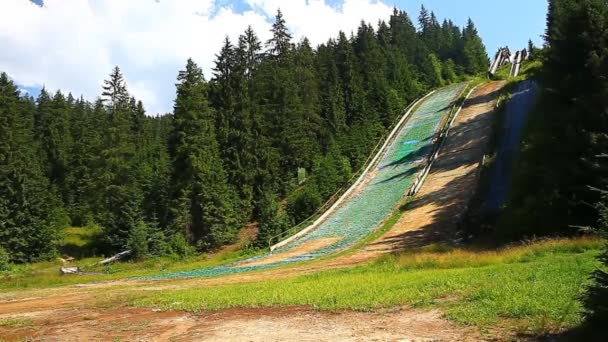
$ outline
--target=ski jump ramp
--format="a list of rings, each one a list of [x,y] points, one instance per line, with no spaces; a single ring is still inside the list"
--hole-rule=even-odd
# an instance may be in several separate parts
[[[372,160],[363,174],[335,205],[326,212],[311,229],[278,245],[273,251],[267,254],[229,265],[147,277],[142,279],[159,279],[193,277],[212,277],[266,269],[298,262],[311,260],[331,255],[352,247],[379,228],[401,202],[427,164],[443,125],[447,120],[453,106],[466,88],[467,82],[442,88],[426,96],[403,117],[376,157]]]

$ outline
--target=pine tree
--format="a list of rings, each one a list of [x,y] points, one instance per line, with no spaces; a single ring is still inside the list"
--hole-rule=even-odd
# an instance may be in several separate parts
[[[57,205],[39,158],[39,146],[33,138],[34,126],[34,104],[31,100],[20,98],[16,85],[11,81],[6,73],[0,73],[0,141],[0,248],[7,250],[13,262],[29,262],[51,256],[54,252],[58,232],[55,220]]]
[[[390,20],[391,45],[395,48],[398,53],[397,56],[401,55],[413,68],[415,61],[415,52],[419,43],[415,27],[406,12],[400,11],[395,8]]]
[[[431,25],[431,16],[430,14],[424,5],[422,5],[421,8],[418,19],[419,26],[419,30],[422,34],[423,35],[427,33]]]
[[[463,31],[463,52],[465,68],[468,74],[475,74],[483,72],[487,69],[488,63],[488,58],[486,50],[480,37],[473,21],[469,19],[466,26]]]
[[[279,59],[282,59],[289,54],[293,47],[293,45],[291,42],[292,37],[287,28],[286,23],[283,17],[281,10],[279,9],[276,14],[275,21],[272,26],[271,33],[272,31],[272,38],[269,39],[266,44],[267,46],[269,55]]]
[[[344,133],[347,127],[343,96],[339,73],[335,59],[335,42],[331,40],[327,46],[320,46],[317,53],[318,74],[326,76],[320,79],[320,106],[321,116],[326,124],[322,129],[325,128],[322,132],[323,138],[323,146],[326,151],[333,145],[335,137]]]
[[[347,123],[349,126],[358,121],[363,121],[366,111],[364,99],[364,94],[362,88],[362,82],[359,74],[357,70],[357,62],[352,45],[343,32],[340,32],[336,48],[336,64],[342,86],[344,105],[347,117]]]
[[[533,41],[530,39],[528,42],[528,48],[527,48],[529,59],[533,60],[534,59],[535,59],[536,52],[536,48],[534,45]]]
[[[235,49],[227,36],[220,52],[216,57],[215,66],[213,70],[213,77],[210,91],[210,95],[213,107],[217,109],[217,125],[216,123],[217,139],[223,152],[226,153],[230,146],[229,138],[232,121],[235,115],[236,90],[232,87],[235,86],[234,78],[236,63],[236,54]],[[229,158],[226,154],[223,159],[228,160]]]
[[[260,213],[259,215],[261,224],[257,238],[257,245],[264,248],[269,247],[269,244],[275,243],[278,241],[271,241],[272,238],[286,230],[291,224],[285,212],[281,208],[277,196],[269,192],[265,192],[260,201],[259,208],[260,206]]]
[[[156,117],[147,117],[145,121],[146,143],[147,147],[146,152],[146,156],[147,178],[143,187],[144,196],[143,205],[144,216],[145,222],[149,225],[157,225],[159,230],[162,231],[169,225],[169,210],[171,199],[171,157],[169,152],[168,141],[172,126],[171,116],[164,115]]]
[[[441,33],[441,27],[434,12],[431,12],[430,16],[429,21],[426,28],[422,33],[423,42],[431,52],[435,54],[439,54],[444,44]]]
[[[93,133],[97,127],[90,122],[93,120],[90,105],[81,98],[75,102],[70,119],[71,128],[70,126],[71,144],[69,150],[69,165],[66,182],[69,190],[69,198],[66,204],[73,224],[79,226],[83,226],[92,223],[93,219],[89,189],[92,185],[94,160],[96,151],[94,147],[96,143]]]
[[[238,203],[234,203],[239,214],[241,223],[245,223],[251,216],[253,195],[254,155],[252,148],[252,139],[251,105],[247,79],[256,67],[253,63],[257,63],[258,53],[249,49],[259,49],[259,43],[252,31],[248,29],[244,35],[240,37],[239,47],[235,49],[227,38],[225,44],[217,58],[211,85],[212,102],[217,114],[217,123],[218,141],[221,148],[221,153],[227,175],[228,183],[232,185],[239,197]]]
[[[173,207],[174,223],[177,229],[182,230],[201,248],[206,249],[229,242],[235,237],[236,231],[233,209],[215,134],[215,116],[208,100],[208,89],[201,70],[190,58],[185,69],[178,74],[177,95],[174,110],[174,129],[172,134],[171,149],[174,155],[173,172],[173,185],[175,200]]]
[[[294,171],[299,167],[310,169],[312,165],[312,161],[319,152],[318,143],[322,123],[319,114],[320,110],[319,95],[319,80],[317,76],[315,64],[315,55],[310,43],[307,39],[303,39],[298,45],[294,54],[294,67],[292,71],[296,93],[294,95],[299,101],[299,111],[295,112],[288,122],[286,133],[289,138],[289,150],[294,156],[295,162]]]
[[[290,40],[291,36],[288,31],[284,20],[279,10],[271,31],[273,36],[267,43],[269,60],[261,65],[259,82],[258,87],[262,90],[263,102],[261,103],[271,143],[274,150],[270,150],[266,158],[278,161],[278,170],[273,164],[271,172],[278,176],[278,190],[283,194],[287,192],[291,182],[294,178],[302,158],[297,148],[301,133],[291,129],[296,122],[302,122],[302,102],[297,89],[294,60],[294,54],[295,50]],[[279,131],[283,134],[275,134]]]
[[[354,43],[354,51],[357,56],[363,81],[363,88],[366,89],[366,106],[365,121],[369,123],[379,123],[381,119],[388,125],[390,120],[386,117],[382,118],[388,112],[384,105],[386,101],[385,97],[388,91],[388,87],[385,74],[386,70],[386,60],[378,43],[377,37],[372,26],[361,22]]]
[[[248,81],[251,79],[262,58],[261,52],[261,43],[250,25],[239,38],[238,50],[237,53],[239,57],[239,64],[244,67],[243,73]]]
[[[117,66],[110,75],[110,80],[105,80],[102,94],[107,115],[107,123],[104,134],[107,140],[101,149],[100,176],[97,187],[101,192],[100,200],[96,209],[97,220],[104,229],[104,237],[110,252],[125,248],[131,231],[142,218],[141,205],[143,197],[138,180],[135,137],[133,135],[133,108],[123,75]]]
[[[45,146],[47,150],[48,159],[50,170],[49,177],[51,181],[58,189],[64,204],[68,202],[69,190],[66,183],[67,172],[69,160],[69,149],[72,144],[70,130],[70,117],[71,105],[59,90],[54,96],[51,102],[51,110],[50,115],[46,121],[46,125],[47,133]]]
[[[126,88],[126,84],[123,76],[118,66],[115,67],[110,75],[110,79],[104,81],[102,96],[108,107],[116,107],[124,104],[128,101],[129,95]]]
[[[394,88],[399,92],[399,96],[406,101],[410,101],[417,97],[422,91],[420,83],[417,76],[419,69],[416,62],[416,55],[417,47],[419,43],[415,28],[411,20],[405,12],[395,9],[390,21],[391,43],[391,52],[392,58],[389,64],[388,77]]]

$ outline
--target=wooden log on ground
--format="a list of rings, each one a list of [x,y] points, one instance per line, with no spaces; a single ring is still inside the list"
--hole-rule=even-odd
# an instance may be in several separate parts
[[[79,267],[75,266],[77,267],[60,267],[60,272],[63,274],[61,275],[74,274],[78,274],[82,273]]]
[[[128,250],[119,253],[111,257],[101,261],[96,264],[100,265],[104,265],[109,264],[122,259],[131,254],[131,252],[132,251]]]

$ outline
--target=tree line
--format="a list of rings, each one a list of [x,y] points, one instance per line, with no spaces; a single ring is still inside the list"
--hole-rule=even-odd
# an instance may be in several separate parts
[[[364,22],[349,36],[343,32],[314,49],[306,38],[295,43],[280,10],[276,16],[270,40],[262,42],[250,27],[233,43],[227,37],[217,57],[209,80],[191,58],[177,77],[174,111],[169,115],[147,116],[144,105],[129,93],[124,77],[117,66],[104,83],[100,97],[93,102],[57,91],[54,95],[43,89],[36,99],[21,93],[6,73],[0,74],[0,243],[14,262],[29,262],[53,256],[62,226],[97,224],[104,230],[97,253],[108,253],[130,248],[140,255],[184,252],[192,245],[203,252],[234,241],[239,229],[248,222],[259,222],[259,245],[311,214],[360,168],[378,139],[394,124],[407,104],[430,89],[486,71],[489,57],[471,19],[462,30],[447,19],[440,25],[434,13],[422,8],[417,28],[405,12],[395,9],[388,21],[380,21],[376,27]],[[303,183],[297,174],[304,169],[308,175]]]

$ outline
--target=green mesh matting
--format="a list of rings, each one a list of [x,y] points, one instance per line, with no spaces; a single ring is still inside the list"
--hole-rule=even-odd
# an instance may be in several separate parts
[[[190,277],[211,277],[266,269],[292,263],[310,260],[335,253],[351,247],[371,233],[388,217],[410,187],[418,172],[424,167],[423,160],[432,150],[434,138],[440,129],[441,120],[449,113],[452,105],[467,84],[457,84],[439,90],[427,98],[412,114],[379,163],[374,178],[335,211],[314,231],[292,243],[271,253],[229,265],[147,277],[142,279],[156,279]],[[259,261],[271,255],[284,252],[316,239],[326,239],[337,238],[335,243],[309,253],[262,265],[250,266],[242,265],[248,262]]]

